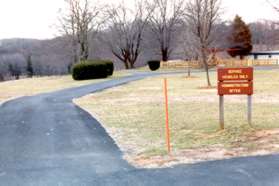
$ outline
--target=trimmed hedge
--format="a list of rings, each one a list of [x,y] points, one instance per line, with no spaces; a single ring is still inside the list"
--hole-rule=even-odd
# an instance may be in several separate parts
[[[93,60],[86,60],[88,61],[83,61],[79,63],[74,65],[72,69],[72,76],[74,80],[83,80],[92,79],[105,78],[113,74],[114,68],[113,64],[111,61]]]
[[[99,63],[103,64],[103,63],[107,65],[107,74],[108,76],[112,76],[114,71],[114,65],[112,61],[106,60],[88,60],[86,61],[92,63],[96,64]]]
[[[150,70],[155,71],[159,69],[160,67],[160,61],[158,60],[151,60],[153,61],[148,61],[148,65],[150,69]]]
[[[109,61],[103,61],[107,64],[107,68],[108,76],[112,76],[114,71],[114,66],[113,62]]]

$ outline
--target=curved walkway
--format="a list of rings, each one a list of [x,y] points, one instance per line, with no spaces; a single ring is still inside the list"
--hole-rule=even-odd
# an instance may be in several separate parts
[[[142,79],[149,76],[153,76],[158,74],[140,73],[132,76],[91,85],[68,89],[52,93],[38,95],[31,97],[25,97],[7,102],[0,106],[0,186],[51,186],[118,185],[195,185],[279,185],[279,156],[275,155],[273,156],[242,158],[220,161],[209,162],[192,165],[184,165],[163,169],[137,169],[127,163],[122,157],[122,153],[114,142],[98,122],[87,113],[73,104],[72,99],[76,98],[98,91]]]

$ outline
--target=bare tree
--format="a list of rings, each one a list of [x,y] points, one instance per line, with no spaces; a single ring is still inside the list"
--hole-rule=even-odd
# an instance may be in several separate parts
[[[199,43],[198,41],[189,30],[189,28],[187,28],[186,27],[185,32],[182,33],[181,38],[181,45],[183,48],[183,53],[185,58],[189,60],[197,60],[197,59],[200,54],[200,50],[198,49]]]
[[[98,29],[102,22],[99,16],[100,16],[99,5],[92,6],[89,0],[64,0],[67,4],[66,10],[62,11],[59,19],[60,25],[60,29],[63,33],[65,35],[70,39],[72,50],[74,63],[80,60],[84,60],[88,59],[89,53],[89,44],[90,36],[94,30],[98,30]]]
[[[193,60],[197,60],[200,51],[197,49],[198,43],[195,37],[193,37],[193,34],[186,28],[185,32],[183,32],[181,38],[182,38],[181,45],[183,49],[183,52],[185,59],[188,63],[188,77],[192,76],[191,75],[191,62],[193,62]]]
[[[184,0],[152,0],[151,3],[147,1],[148,6],[152,8],[155,7],[152,14],[150,21],[150,25],[151,29],[160,48],[160,51],[162,58],[163,61],[168,61],[170,56],[174,49],[174,45],[173,40],[174,37],[177,33],[179,25],[181,25],[182,20],[182,16],[185,10],[185,5]]]
[[[124,2],[117,6],[112,6],[108,8],[107,12],[109,17],[108,21],[109,25],[109,36],[105,39],[107,42],[113,55],[117,57],[121,61],[124,63],[126,69],[133,68],[142,50],[141,46],[143,37],[144,30],[150,17],[151,13],[151,9],[147,10],[142,0],[135,2],[135,7],[133,10],[126,7]]]
[[[208,55],[208,50],[211,45],[213,42],[212,32],[214,28],[214,26],[217,21],[219,17],[221,0],[190,0],[187,5],[186,18],[188,25],[189,28],[193,35],[197,38],[199,43],[198,48],[200,52],[202,61],[204,67],[206,72],[207,82],[208,86],[211,86],[210,78],[209,74]]]
[[[265,21],[260,21],[252,23],[249,26],[252,33],[252,38],[255,51],[256,50],[276,50],[276,48],[278,48],[279,39],[278,34],[279,34],[279,30],[277,25],[278,24],[272,21],[264,20]]]

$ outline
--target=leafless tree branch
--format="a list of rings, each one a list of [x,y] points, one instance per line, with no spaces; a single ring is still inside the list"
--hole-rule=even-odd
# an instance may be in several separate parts
[[[143,33],[151,14],[151,9],[147,9],[142,0],[140,0],[135,2],[135,6],[133,10],[126,7],[124,3],[122,3],[117,6],[110,6],[106,11],[109,18],[108,21],[108,26],[110,35],[107,39],[107,41],[113,54],[120,60],[123,62],[126,68],[133,68],[139,56],[142,51],[141,49],[141,45],[143,37]]]
[[[74,62],[76,62],[80,60],[84,60],[88,59],[89,53],[89,43],[90,35],[94,34],[93,32],[99,29],[103,22],[100,16],[100,7],[97,5],[92,6],[91,1],[87,0],[65,0],[67,7],[61,14],[59,18],[60,29],[66,36],[70,38]]]
[[[169,58],[174,48],[173,44],[174,46],[173,39],[176,33],[178,26],[181,25],[182,19],[183,14],[185,10],[185,1],[181,0],[152,0],[151,2],[147,1],[146,0],[146,4],[148,4],[148,7],[154,8],[150,21],[151,30],[153,33],[160,48],[161,55],[163,61],[167,61]]]
[[[186,21],[189,28],[194,37],[198,38],[198,43],[197,47],[200,52],[203,64],[206,71],[207,76],[207,80],[208,86],[211,86],[209,75],[208,57],[207,50],[209,48],[213,41],[212,33],[213,27],[216,23],[219,17],[221,2],[221,0],[190,0],[187,5],[186,11],[185,14]]]

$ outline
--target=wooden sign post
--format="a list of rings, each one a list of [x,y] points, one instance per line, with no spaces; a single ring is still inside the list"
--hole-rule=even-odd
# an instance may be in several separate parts
[[[253,124],[252,123],[252,106],[253,84],[253,69],[252,67],[248,67],[246,68],[219,68],[218,71],[218,95],[220,96],[219,100],[220,128],[224,130],[224,95],[248,95],[248,108],[247,117],[249,125]]]

